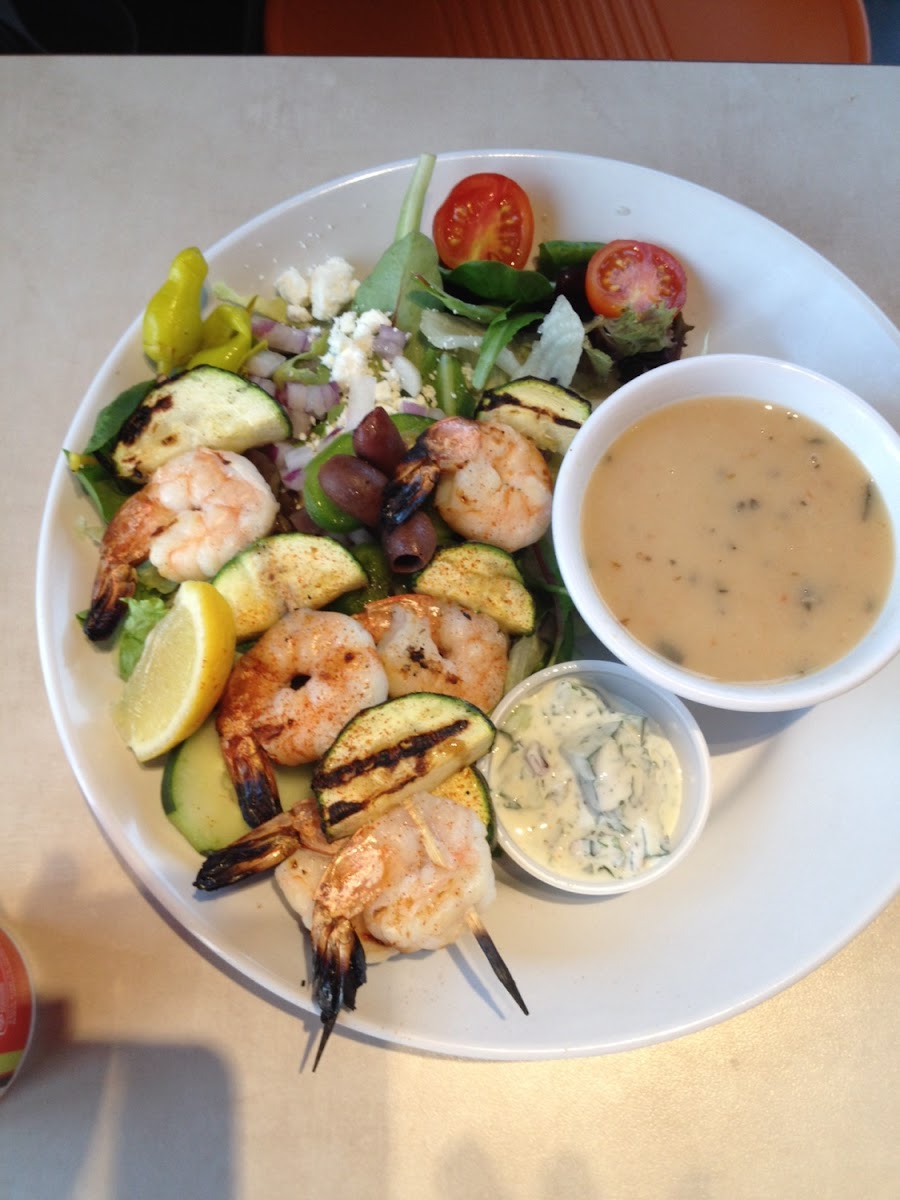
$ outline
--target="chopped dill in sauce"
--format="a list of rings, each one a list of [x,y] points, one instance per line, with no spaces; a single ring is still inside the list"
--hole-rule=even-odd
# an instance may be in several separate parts
[[[605,874],[617,879],[630,878],[670,851],[670,840],[681,807],[682,783],[680,766],[671,743],[645,714],[610,701],[598,690],[571,678],[552,680],[517,705],[502,722],[491,755],[490,775],[495,804],[506,831],[531,858],[572,879]]]

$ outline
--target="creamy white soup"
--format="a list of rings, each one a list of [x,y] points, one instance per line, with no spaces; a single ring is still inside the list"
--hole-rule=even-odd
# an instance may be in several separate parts
[[[802,415],[756,400],[729,396],[685,400],[643,417],[614,443],[589,478],[582,509],[582,535],[592,576],[602,598],[629,632],[652,650],[694,672],[729,681],[772,680],[806,674],[836,660],[857,643],[873,623],[886,598],[893,567],[894,539],[889,516],[875,485],[855,455],[824,428]]]

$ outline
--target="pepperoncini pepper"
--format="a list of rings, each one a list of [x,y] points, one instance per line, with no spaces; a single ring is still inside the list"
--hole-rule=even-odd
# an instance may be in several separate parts
[[[143,321],[143,346],[145,354],[154,364],[158,373],[166,375],[185,364],[201,345],[203,325],[201,310],[202,292],[208,269],[202,253],[194,246],[181,251],[172,262],[166,281],[151,299],[145,310]]]
[[[250,311],[232,304],[220,304],[209,315],[202,324],[199,349],[193,354],[188,363],[189,368],[204,364],[238,372],[245,361],[264,346],[263,342],[253,342]]]

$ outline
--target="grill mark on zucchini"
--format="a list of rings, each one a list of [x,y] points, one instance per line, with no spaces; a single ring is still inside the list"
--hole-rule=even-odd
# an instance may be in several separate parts
[[[365,710],[350,721],[314,769],[312,783],[326,836],[331,840],[351,834],[370,818],[379,815],[415,792],[434,788],[485,753],[492,742],[495,730],[487,716],[465,700],[437,693],[410,693]]]
[[[522,404],[517,398],[507,393],[499,392],[485,395],[479,408],[479,412],[490,412],[496,409],[515,408],[546,419],[556,425],[578,431],[583,422],[569,418],[547,407],[533,403],[526,405]]]
[[[117,439],[119,444],[132,445],[138,440],[152,421],[154,414],[158,411],[165,411],[173,407],[173,398],[171,393],[166,393],[158,398],[153,404],[139,406],[126,421],[120,431]]]
[[[430,751],[464,731],[471,724],[467,719],[461,718],[444,726],[424,733],[411,735],[402,739],[393,745],[354,759],[335,768],[327,769],[320,767],[315,770],[312,783],[315,791],[343,786],[375,769],[392,769],[400,763],[410,760],[421,759]],[[369,800],[359,804],[337,801],[329,809],[331,819],[335,822],[368,806]],[[404,779],[388,790],[395,790],[408,784],[409,780]],[[423,762],[415,774],[422,775],[427,769]]]

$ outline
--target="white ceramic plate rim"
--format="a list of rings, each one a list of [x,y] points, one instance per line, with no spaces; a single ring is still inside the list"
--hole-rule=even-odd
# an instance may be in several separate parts
[[[342,1017],[339,1028],[423,1051],[492,1059],[537,1059],[608,1052],[665,1040],[740,1012],[797,980],[843,946],[891,900],[900,881],[896,845],[900,816],[883,783],[900,775],[900,739],[891,736],[900,672],[896,661],[851,695],[789,718],[696,711],[714,756],[714,796],[709,825],[687,864],[656,885],[605,901],[558,896],[499,867],[500,894],[488,922],[532,1009],[527,1019],[500,992],[476,951],[465,942],[445,952],[393,961],[372,971],[355,1013]],[[696,326],[689,352],[728,350],[792,358],[862,393],[897,427],[900,423],[900,332],[855,284],[805,244],[753,211],[694,184],[632,164],[549,150],[487,150],[440,155],[424,222],[455,180],[474,170],[499,169],[519,179],[536,199],[538,235],[648,238],[667,244],[686,260],[691,287],[686,316]],[[138,768],[106,727],[114,673],[84,642],[71,616],[83,603],[95,553],[76,528],[90,513],[59,460],[51,482],[38,553],[37,610],[40,656],[53,716],[80,787],[108,840],[142,885],[183,930],[246,978],[311,1013],[302,943],[268,881],[219,897],[199,899],[190,892],[196,862],[157,809],[158,775]],[[271,281],[282,266],[313,264],[329,253],[348,252],[364,271],[389,239],[412,160],[381,166],[312,189],[259,216],[208,250],[212,276],[249,289]],[[98,408],[143,375],[138,317],[115,345],[73,420],[65,445],[83,445]],[[849,854],[863,828],[878,828],[867,856]],[[598,658],[600,648],[592,643],[577,647],[578,657]],[[840,752],[853,725],[853,754]]]

